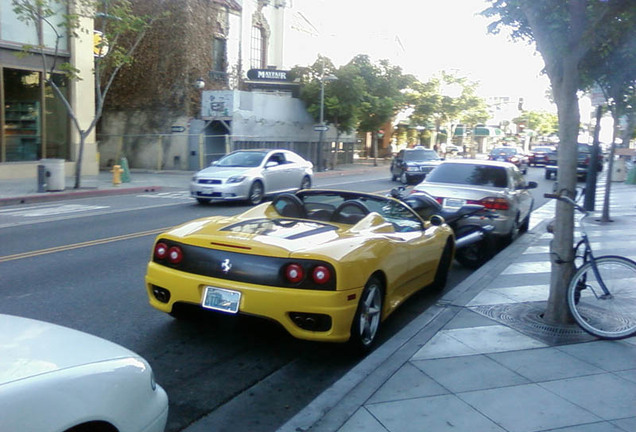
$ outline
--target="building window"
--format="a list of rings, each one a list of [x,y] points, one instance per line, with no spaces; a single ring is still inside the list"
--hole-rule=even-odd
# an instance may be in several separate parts
[[[213,67],[213,71],[218,72],[226,72],[226,40],[221,38],[214,38],[213,42],[212,53]]]
[[[3,132],[0,142],[0,162],[36,161],[44,157],[52,157],[69,159],[69,116],[64,106],[49,86],[44,86],[40,72],[8,68],[2,68],[2,83],[5,90],[2,105],[4,123],[2,128]],[[53,79],[60,85],[60,89],[68,98],[68,89],[61,75],[54,75]]]
[[[0,0],[0,40],[15,43],[22,45],[39,45],[37,28],[31,20],[26,22],[19,20],[13,9],[12,0]],[[42,20],[39,24],[42,33],[44,46],[51,49],[55,49],[57,44],[57,50],[64,52],[68,52],[68,33],[64,25],[65,17],[68,14],[66,5],[62,2],[51,2],[51,15],[46,18],[50,25]]]
[[[264,29],[259,26],[252,26],[251,40],[250,67],[254,69],[261,69],[266,67],[266,45],[267,41],[265,35]]]

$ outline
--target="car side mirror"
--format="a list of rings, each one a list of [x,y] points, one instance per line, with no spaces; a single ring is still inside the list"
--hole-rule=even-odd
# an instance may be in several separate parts
[[[434,226],[440,226],[445,223],[445,221],[443,217],[438,215],[432,215],[429,220],[430,223]]]

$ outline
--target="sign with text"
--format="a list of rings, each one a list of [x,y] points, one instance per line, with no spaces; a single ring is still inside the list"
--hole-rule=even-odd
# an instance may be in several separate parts
[[[247,77],[251,80],[267,81],[282,82],[287,82],[291,81],[290,71],[277,70],[265,69],[250,69],[247,73]]]
[[[230,90],[228,91],[223,90],[221,91],[203,91],[201,101],[201,117],[204,119],[231,119],[234,107],[233,108],[234,96],[234,92]]]

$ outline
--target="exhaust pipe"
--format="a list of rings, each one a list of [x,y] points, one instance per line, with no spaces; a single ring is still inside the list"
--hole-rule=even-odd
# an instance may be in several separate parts
[[[484,238],[484,232],[480,230],[474,232],[464,236],[456,240],[456,248],[461,248],[480,241]]]

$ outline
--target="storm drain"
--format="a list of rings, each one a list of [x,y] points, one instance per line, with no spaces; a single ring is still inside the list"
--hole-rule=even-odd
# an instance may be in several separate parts
[[[483,305],[469,307],[469,309],[491,319],[516,330],[526,335],[537,339],[551,346],[591,341],[596,339],[584,331],[575,323],[566,325],[546,323],[542,317],[546,307],[546,302],[523,302],[505,304]]]

